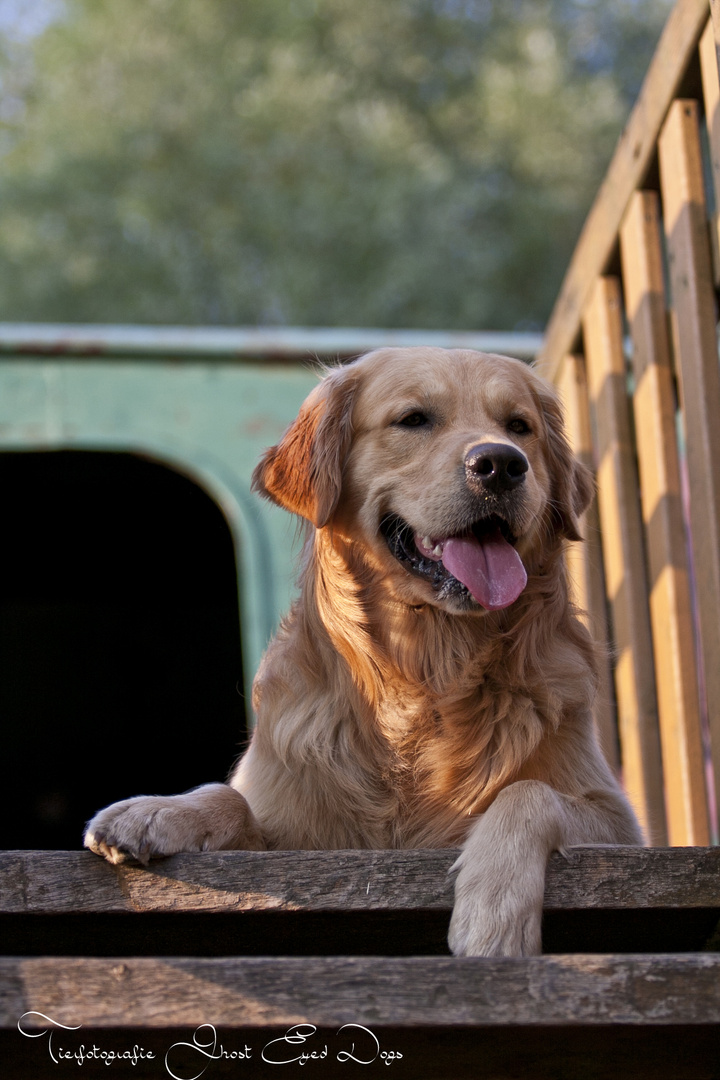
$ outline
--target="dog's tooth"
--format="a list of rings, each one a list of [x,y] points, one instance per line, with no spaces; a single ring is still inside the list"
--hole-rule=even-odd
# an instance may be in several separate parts
[[[443,547],[443,541],[438,541],[429,536],[422,536],[418,533],[414,533],[414,537],[416,546],[423,557],[434,561],[439,561],[442,555]]]

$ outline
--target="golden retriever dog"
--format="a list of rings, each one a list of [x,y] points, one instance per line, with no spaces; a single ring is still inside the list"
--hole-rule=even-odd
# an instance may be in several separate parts
[[[460,847],[448,944],[456,955],[538,954],[546,864],[550,852],[572,844],[642,844],[636,819],[598,747],[591,717],[597,670],[593,643],[569,600],[563,547],[578,538],[578,517],[592,496],[591,476],[570,454],[555,392],[521,361],[470,351],[382,349],[325,374],[280,442],[265,453],[253,476],[255,490],[308,522],[299,583],[300,594],[263,659],[253,690],[257,722],[250,745],[227,784],[211,784],[175,797],[138,797],[112,805],[90,821],[84,843],[112,862],[203,850]]]

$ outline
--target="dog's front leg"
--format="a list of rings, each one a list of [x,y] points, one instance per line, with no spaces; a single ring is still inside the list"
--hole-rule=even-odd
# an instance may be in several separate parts
[[[139,796],[115,803],[96,814],[88,824],[84,840],[85,846],[114,864],[132,859],[146,864],[151,858],[167,856],[175,853],[233,849],[264,850],[266,846],[259,826],[245,798],[230,785],[217,783],[203,786],[181,795],[171,796]]]
[[[515,782],[504,789],[471,829],[460,856],[452,869],[459,870],[455,888],[455,903],[449,930],[449,946],[455,955],[508,956],[533,955],[541,952],[541,922],[547,860],[552,851],[575,844],[610,843],[642,843],[631,813],[620,793],[597,793],[597,798],[576,798],[560,794],[544,782],[529,780]]]

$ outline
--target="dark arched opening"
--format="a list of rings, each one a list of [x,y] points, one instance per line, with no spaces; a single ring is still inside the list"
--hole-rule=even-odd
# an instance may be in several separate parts
[[[73,451],[0,454],[0,497],[4,509],[0,538],[0,713],[3,735],[0,829],[0,848],[79,848],[84,822],[107,802],[137,794],[172,794],[204,782],[225,779],[242,746],[246,731],[235,559],[231,534],[219,507],[198,485],[172,469],[132,454]]]

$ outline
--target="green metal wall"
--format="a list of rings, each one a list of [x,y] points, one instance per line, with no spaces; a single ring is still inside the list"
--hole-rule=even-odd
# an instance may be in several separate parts
[[[221,506],[233,534],[238,572],[246,693],[264,649],[292,595],[297,528],[293,518],[250,493],[250,475],[263,449],[277,440],[317,379],[308,367],[290,363],[174,362],[100,359],[95,361],[73,359],[43,360],[6,357],[0,363],[0,450],[47,451],[58,449],[124,451],[147,456],[184,473],[201,485]]]

